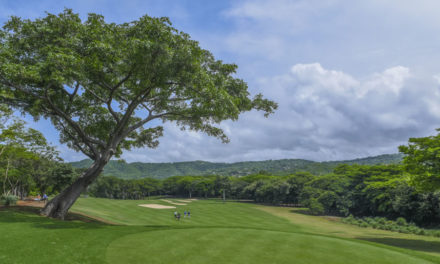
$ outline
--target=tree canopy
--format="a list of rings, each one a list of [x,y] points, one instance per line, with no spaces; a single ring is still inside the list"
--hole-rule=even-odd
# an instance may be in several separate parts
[[[62,218],[79,195],[100,173],[112,156],[121,156],[123,149],[128,150],[134,147],[156,147],[163,130],[161,123],[152,120],[175,122],[180,128],[203,132],[227,142],[228,138],[218,124],[224,120],[237,120],[240,113],[254,109],[264,111],[266,116],[277,108],[277,104],[258,94],[251,98],[247,85],[244,81],[234,76],[238,66],[217,61],[210,52],[201,48],[189,35],[173,28],[168,18],[154,18],[146,15],[135,21],[119,24],[106,22],[103,16],[91,13],[84,22],[70,8],[57,15],[48,13],[45,17],[33,20],[12,17],[0,32],[0,91],[0,101],[31,115],[36,119],[43,117],[49,119],[60,133],[61,142],[91,158],[94,162],[75,183],[45,207],[45,214]]]
[[[438,190],[440,187],[440,133],[434,136],[415,138],[410,138],[409,141],[408,146],[400,146],[398,150],[406,155],[403,160],[405,170],[410,173],[412,179],[411,183],[420,189],[425,190]],[[436,130],[440,132],[440,129]]]
[[[157,138],[162,135],[162,126],[143,127],[151,120],[175,121],[181,127],[204,132],[227,142],[227,136],[215,124],[227,119],[236,120],[241,112],[256,109],[271,113],[277,104],[263,98],[260,94],[251,99],[245,82],[232,76],[238,66],[217,61],[210,52],[201,48],[189,35],[174,29],[168,19],[145,16],[136,21],[120,24],[106,23],[103,16],[91,13],[84,22],[71,10],[67,9],[59,15],[49,14],[45,17],[34,21],[13,17],[5,25],[0,35],[0,87],[11,92],[13,97],[2,96],[2,100],[38,118],[43,117],[50,118],[55,127],[60,131],[62,142],[96,160],[105,149],[114,147],[114,154],[119,155],[123,149],[146,146],[155,147],[158,143]]]

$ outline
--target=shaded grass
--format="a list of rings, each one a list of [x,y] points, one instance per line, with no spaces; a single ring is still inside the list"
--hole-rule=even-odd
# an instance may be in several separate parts
[[[356,238],[374,242],[394,246],[396,247],[409,249],[419,251],[427,252],[431,253],[435,253],[435,255],[439,255],[440,249],[440,241],[429,241],[418,239],[401,238],[389,237],[380,237],[374,238],[370,237],[366,238],[360,237]]]
[[[1,236],[0,245],[0,263],[104,263],[105,255],[105,250],[110,242],[119,237],[129,234],[140,232],[139,228],[135,229],[131,228],[105,225],[98,223],[87,223],[80,221],[60,221],[46,218],[34,213],[28,211],[22,212],[15,210],[0,210],[0,232]]]

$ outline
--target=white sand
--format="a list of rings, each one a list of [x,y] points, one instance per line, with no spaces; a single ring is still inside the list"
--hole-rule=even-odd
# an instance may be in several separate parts
[[[162,199],[160,200],[174,205],[188,205],[185,203],[178,203],[168,200]]]
[[[138,206],[150,208],[155,209],[172,209],[177,207],[171,206],[169,206],[157,204],[139,204]]]
[[[176,201],[184,203],[189,203],[193,201],[196,201],[198,199],[187,199],[183,200],[176,200]]]
[[[190,200],[175,200],[182,203],[189,203],[193,201]]]

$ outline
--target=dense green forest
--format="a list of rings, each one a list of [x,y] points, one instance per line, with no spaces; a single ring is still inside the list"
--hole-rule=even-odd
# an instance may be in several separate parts
[[[184,197],[222,198],[224,194],[227,199],[244,199],[256,202],[276,205],[285,204],[296,206],[308,207],[311,213],[341,216],[347,216],[352,215],[356,217],[377,216],[393,219],[400,217],[404,218],[408,221],[424,226],[438,225],[440,221],[440,192],[419,190],[409,184],[408,179],[402,165],[349,165],[343,164],[336,167],[333,173],[322,175],[316,175],[306,172],[301,172],[285,176],[279,176],[255,174],[241,177],[229,176],[176,176],[161,180],[147,178],[141,179],[125,180],[114,177],[102,177],[88,189],[91,196],[118,199],[142,199],[151,195],[168,195]]]
[[[279,160],[255,162],[224,163],[194,162],[164,163],[126,163],[119,161],[111,161],[104,172],[108,176],[99,178],[82,193],[97,197],[120,199],[143,199],[152,195],[169,195],[183,197],[237,199],[276,205],[286,205],[307,207],[311,213],[341,216],[351,216],[347,221],[362,225],[375,224],[369,217],[384,217],[390,219],[403,219],[407,222],[427,227],[438,226],[440,219],[440,186],[439,182],[440,164],[438,157],[440,150],[440,135],[430,137],[409,139],[408,146],[401,146],[399,150],[401,154],[386,155],[346,161],[318,162],[303,160]],[[5,110],[0,118],[4,122],[0,122],[0,187],[3,191],[2,200],[6,201],[40,193],[54,195],[79,178],[84,169],[74,167],[85,167],[92,161],[86,160],[71,164],[62,162],[56,150],[48,144],[40,132],[26,127],[24,122],[13,117],[12,112]],[[119,177],[123,172],[134,179],[123,179]],[[353,217],[367,217],[366,220],[352,220]],[[408,224],[405,228],[423,232]]]
[[[42,134],[38,131],[34,129],[26,127],[26,123],[13,115],[12,110],[0,104],[0,187],[1,193],[0,198],[14,201],[18,197],[22,198],[31,195],[47,193],[57,193],[68,186],[74,179],[79,177],[81,169],[73,168],[70,164],[62,162],[55,148],[50,146]]]
[[[317,162],[300,159],[288,159],[260,161],[252,161],[232,163],[216,163],[201,161],[166,163],[143,163],[139,162],[129,163],[113,160],[108,163],[104,169],[104,175],[109,175],[124,179],[138,179],[148,177],[148,178],[161,179],[174,176],[199,175],[242,176],[259,173],[265,173],[273,175],[287,175],[298,172],[304,171],[319,175],[330,173],[340,164],[353,164],[366,165],[389,164],[396,164],[401,162],[403,154],[387,154],[378,156],[364,158],[360,159],[339,161]],[[90,166],[92,161],[88,159],[71,163],[71,165],[77,168],[86,168]]]

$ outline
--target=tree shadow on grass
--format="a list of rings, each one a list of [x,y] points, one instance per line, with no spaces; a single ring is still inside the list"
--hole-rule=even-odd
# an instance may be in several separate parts
[[[387,245],[392,246],[419,251],[434,253],[440,253],[440,241],[430,241],[414,239],[405,239],[399,238],[381,237],[373,238],[367,237],[356,237],[359,239],[368,241]]]
[[[71,228],[90,229],[94,229],[103,227],[108,225],[91,218],[82,215],[69,213],[65,221],[49,218],[39,215],[41,208],[34,207],[14,206],[11,207],[4,207],[0,208],[0,223],[28,223],[35,227],[39,228],[52,229],[67,229]]]

